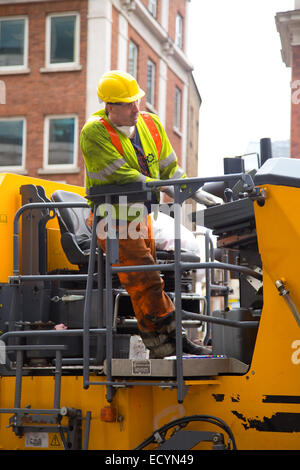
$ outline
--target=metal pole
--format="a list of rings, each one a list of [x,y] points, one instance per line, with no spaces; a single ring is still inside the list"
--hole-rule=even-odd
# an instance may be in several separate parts
[[[183,311],[183,318],[186,319],[192,319],[202,321],[209,323],[219,324],[230,327],[243,328],[257,328],[259,325],[259,321],[239,321],[227,319],[225,319],[217,317],[198,314],[198,313]]]
[[[16,408],[20,408],[21,402],[21,397],[22,381],[22,377],[23,357],[23,350],[17,350],[16,359],[16,373],[15,392],[15,396],[14,407]]]
[[[84,439],[84,443],[83,450],[88,450],[89,440],[90,427],[91,417],[91,412],[89,411],[87,411],[85,421],[85,426]]]
[[[210,316],[211,314],[211,273],[210,269],[206,266],[205,273],[206,292],[207,306],[207,315]],[[206,230],[205,235],[205,260],[207,265],[210,259],[210,235],[208,230]],[[211,328],[209,323],[206,327],[206,334],[204,340],[204,344],[207,344],[210,338],[211,334]]]
[[[88,273],[85,300],[83,318],[83,384],[84,388],[88,388],[89,376],[89,366],[90,344],[90,313],[92,298],[93,281],[93,277],[95,265],[95,261],[97,238],[96,229],[97,221],[96,210],[95,206],[95,211],[93,219],[92,229],[92,233],[90,249],[90,254],[88,268]]]
[[[55,379],[54,400],[54,408],[58,409],[60,406],[61,385],[61,384],[62,354],[61,350],[56,350]]]
[[[174,228],[175,234],[174,238],[175,258],[175,307],[176,329],[176,353],[177,359],[176,363],[177,389],[177,399],[179,403],[183,402],[184,387],[183,376],[182,351],[182,318],[181,283],[181,265],[180,267],[181,253],[181,206],[179,202],[180,192],[180,186],[175,186],[174,190],[175,194],[174,203]]]
[[[262,281],[262,275],[259,273],[245,266],[235,265],[217,262],[200,263],[196,262],[180,262],[181,270],[198,269],[225,269],[231,271],[242,273],[255,278]],[[174,263],[169,263],[171,264],[165,265],[161,264],[153,265],[126,266],[119,267],[121,266],[112,267],[112,272],[131,272],[153,270],[170,271],[174,270]]]
[[[75,336],[85,334],[83,329],[68,329],[66,330],[29,330],[13,331],[9,331],[0,335],[0,339],[3,341],[11,337],[24,337],[37,336],[41,337],[46,336]],[[107,329],[98,329],[91,329],[90,332],[92,334],[105,334]],[[20,348],[22,347],[17,345],[15,346],[10,346],[9,344],[8,349],[11,348],[11,350]],[[44,349],[44,345],[39,345],[39,349]],[[46,345],[47,348],[52,348],[52,346]],[[53,349],[59,348],[58,346],[54,346]],[[26,349],[25,346],[22,346],[23,349]],[[30,346],[31,350],[34,346]]]
[[[224,291],[224,309],[226,309],[228,308],[229,300],[229,274],[228,270],[224,270],[224,286],[228,288],[226,289],[228,290]],[[228,263],[229,256],[228,255],[228,250],[225,250],[224,257],[225,258],[223,262]]]
[[[200,186],[207,182],[230,181],[233,179],[237,180],[245,178],[245,173],[232,173],[234,174],[229,174],[221,176],[208,177],[202,178],[197,177],[189,178],[184,179],[184,183],[183,183],[183,179],[176,179],[164,180],[162,185],[162,181],[151,181],[146,183],[146,187],[151,187],[149,188],[164,186],[168,186],[172,185],[181,187],[184,184],[187,184],[199,183]]]
[[[97,283],[98,287],[97,304],[98,306],[97,325],[98,328],[104,328],[105,324],[104,317],[104,258],[102,249],[98,245],[98,256],[97,260],[98,276],[98,281]],[[101,345],[103,342],[103,338],[97,337],[96,342],[96,363],[99,364],[101,357]]]
[[[113,238],[112,229],[112,220],[111,213],[112,212],[108,211],[108,223],[106,241],[106,263],[105,267],[106,277],[106,290],[105,294],[106,304],[106,370],[107,382],[111,382],[112,378],[112,365],[113,347],[112,326],[113,316],[112,293],[112,242],[111,234]],[[106,398],[108,402],[111,402],[113,397],[113,389],[111,385],[107,385],[106,392]],[[108,207],[111,205],[111,196],[106,194],[105,201]]]

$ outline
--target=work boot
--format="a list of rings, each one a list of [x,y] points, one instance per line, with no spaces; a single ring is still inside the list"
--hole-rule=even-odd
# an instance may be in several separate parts
[[[176,333],[175,312],[171,312],[170,314],[156,322],[156,330],[152,332],[140,332],[140,335],[147,349],[150,349],[150,358],[162,358],[177,354],[176,353]],[[182,347],[183,353],[194,355],[211,355],[211,350],[203,346],[197,345],[188,339],[186,331],[182,327]]]
[[[157,358],[163,358],[169,356],[174,355],[176,351],[176,347],[175,342],[171,341],[171,338],[167,331],[161,333],[157,331],[151,332],[140,332],[140,335],[145,346],[150,352],[149,357],[152,359]]]
[[[203,346],[202,345],[198,345],[191,341],[187,336],[186,330],[182,326],[182,349],[183,353],[194,355],[211,355],[211,349]],[[169,333],[170,342],[176,343],[176,331],[175,312],[171,312],[168,316],[163,319],[162,327],[160,327]]]
[[[211,355],[212,353],[211,349],[207,347],[195,344],[195,343],[190,340],[187,336],[185,331],[183,331],[182,342],[182,348],[184,353],[194,355]]]

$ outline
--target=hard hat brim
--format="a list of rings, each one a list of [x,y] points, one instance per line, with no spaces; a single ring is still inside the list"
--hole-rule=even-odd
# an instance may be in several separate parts
[[[136,95],[124,98],[112,98],[108,101],[112,103],[121,102],[130,103],[136,101],[140,99],[144,96],[145,96],[145,93],[141,88],[138,93]]]

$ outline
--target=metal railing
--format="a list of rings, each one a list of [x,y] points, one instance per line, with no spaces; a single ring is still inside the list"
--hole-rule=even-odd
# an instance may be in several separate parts
[[[185,389],[183,373],[182,350],[182,326],[183,315],[181,293],[181,271],[192,269],[205,269],[207,274],[211,269],[218,269],[243,273],[261,279],[261,275],[249,268],[226,263],[212,262],[181,262],[181,239],[180,234],[181,218],[180,209],[183,202],[190,197],[206,182],[210,180],[206,178],[188,178],[183,180],[155,181],[140,185],[134,192],[134,185],[131,185],[131,195],[135,193],[137,201],[143,201],[151,199],[149,191],[166,185],[174,185],[174,227],[175,239],[174,262],[167,265],[159,264],[136,266],[112,266],[117,262],[118,242],[117,238],[111,238],[108,229],[106,240],[106,261],[105,268],[106,290],[105,294],[106,318],[106,382],[91,382],[89,376],[89,316],[91,305],[92,284],[95,261],[95,252],[97,241],[96,229],[98,221],[97,214],[98,205],[105,203],[110,206],[117,196],[126,195],[126,186],[112,186],[99,187],[99,192],[89,196],[94,204],[94,216],[92,230],[91,250],[89,264],[84,314],[83,384],[86,389],[91,385],[107,385],[107,401],[112,401],[115,387],[139,385],[158,385],[177,389],[177,399],[180,403],[184,400]],[[146,382],[121,381],[113,380],[112,373],[113,343],[113,320],[112,275],[119,272],[134,272],[147,270],[174,271],[175,277],[176,342],[176,380],[168,382],[162,381],[157,383],[150,380]],[[197,319],[235,327],[256,327],[258,322],[234,322],[224,319],[218,319],[207,316],[184,312],[184,319]],[[235,174],[210,179],[222,181],[244,178],[245,174]],[[214,286],[208,279],[207,284],[207,305],[209,305],[211,291],[215,289],[222,290],[222,286]],[[223,286],[225,295],[228,291],[227,286]],[[181,189],[184,183],[185,188]]]
[[[46,281],[86,280],[86,288],[82,329],[34,331],[10,331],[0,337],[5,340],[6,336],[54,335],[78,335],[83,337],[83,387],[87,388],[92,385],[105,385],[107,389],[107,401],[111,402],[116,389],[120,387],[156,385],[166,388],[177,388],[177,398],[179,403],[183,401],[185,390],[183,373],[181,329],[182,319],[195,320],[237,327],[256,327],[258,322],[235,322],[211,316],[210,307],[211,291],[216,290],[222,291],[228,301],[228,289],[226,277],[224,286],[214,285],[214,277],[209,275],[216,269],[226,272],[233,271],[261,279],[261,275],[247,267],[217,262],[209,257],[210,246],[211,242],[207,231],[205,243],[206,249],[205,262],[187,262],[181,261],[181,206],[185,200],[191,197],[207,181],[231,181],[245,178],[245,174],[235,174],[221,177],[205,178],[189,178],[182,180],[155,181],[135,184],[119,186],[111,185],[96,188],[97,192],[87,195],[94,203],[94,216],[91,234],[91,241],[89,261],[87,274],[68,274],[20,275],[19,268],[19,220],[24,211],[31,209],[50,209],[70,207],[87,207],[87,203],[70,203],[52,202],[24,204],[17,212],[14,219],[13,257],[13,275],[10,279],[12,285],[16,287],[22,282],[37,280]],[[112,373],[113,343],[115,330],[112,276],[120,272],[147,271],[147,270],[168,271],[174,271],[175,284],[174,291],[175,295],[176,327],[176,380],[164,380],[156,381],[152,379],[141,381],[113,379]],[[118,256],[118,239],[111,237],[108,230],[106,242],[106,259],[104,272],[103,254],[101,250],[97,250],[97,225],[98,221],[97,210],[100,204],[113,204],[119,196],[129,195],[135,201],[151,200],[151,194],[153,190],[158,190],[162,186],[174,186],[174,227],[175,239],[174,261],[168,264],[158,264],[142,266],[115,266]],[[182,311],[181,283],[182,271],[204,269],[206,274],[206,315]],[[90,338],[91,334],[100,335],[105,335],[106,343],[106,381],[90,381]],[[104,327],[94,329],[90,329],[90,317],[94,279],[98,279],[100,324]],[[98,271],[95,272],[96,256],[98,260]],[[247,177],[244,181],[249,184]],[[15,318],[12,312],[11,319]]]

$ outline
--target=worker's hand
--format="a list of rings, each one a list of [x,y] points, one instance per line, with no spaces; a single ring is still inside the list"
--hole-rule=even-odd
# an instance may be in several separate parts
[[[194,194],[194,195],[190,197],[195,200],[199,203],[204,205],[208,207],[223,203],[223,200],[201,189]],[[169,186],[164,186],[166,187],[161,187],[160,190],[164,192],[168,195],[174,199],[174,191],[173,187]]]
[[[159,187],[159,190],[165,193],[169,196],[174,199],[174,188],[171,186],[161,186],[163,187]]]
[[[214,206],[223,202],[221,199],[201,189],[200,189],[191,197],[199,203],[204,205],[208,207]]]

